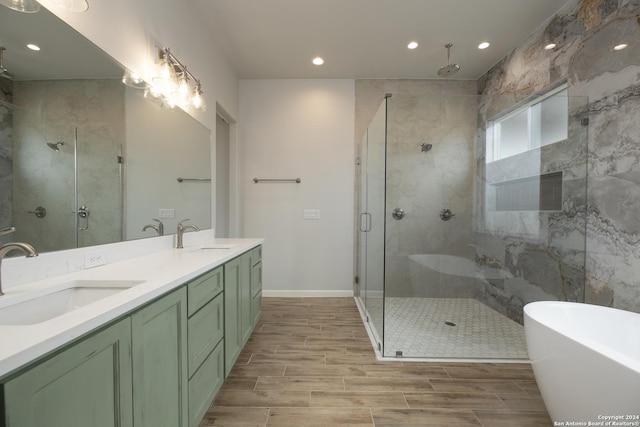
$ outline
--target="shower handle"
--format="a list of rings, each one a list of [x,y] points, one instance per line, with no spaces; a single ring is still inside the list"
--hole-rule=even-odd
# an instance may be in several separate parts
[[[396,220],[401,220],[406,216],[406,212],[403,209],[399,208],[395,208],[392,212],[392,217]]]
[[[83,231],[88,230],[89,228],[89,217],[90,213],[89,209],[85,206],[84,205],[79,208],[77,212],[75,212],[79,218],[84,219],[86,220],[85,225],[84,227],[78,225],[78,230]]]
[[[371,230],[371,214],[366,212],[360,214],[359,229],[360,232],[370,232]]]
[[[455,215],[451,210],[447,208],[442,210],[439,215],[442,220],[444,221],[448,221],[452,219]]]

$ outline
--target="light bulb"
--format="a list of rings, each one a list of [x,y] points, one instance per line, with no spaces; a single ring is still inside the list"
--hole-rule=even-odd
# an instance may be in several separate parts
[[[190,87],[188,77],[185,71],[179,81],[179,83],[178,92],[182,95],[186,95],[190,92]]]
[[[197,110],[202,112],[206,111],[206,102],[203,95],[200,82],[198,81],[192,95],[191,103],[193,107]]]

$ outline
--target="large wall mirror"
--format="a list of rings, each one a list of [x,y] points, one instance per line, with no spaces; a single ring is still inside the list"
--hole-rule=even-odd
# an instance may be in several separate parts
[[[45,9],[33,14],[20,13],[0,6],[0,50],[2,57],[0,76],[0,229],[15,228],[14,232],[0,236],[0,242],[15,241],[28,242],[42,252],[96,245],[157,235],[158,218],[164,224],[164,234],[175,233],[178,221],[188,218],[201,228],[211,228],[211,199],[210,130],[180,109],[171,110],[145,98],[143,91],[122,84],[123,69],[119,64],[73,29]],[[29,43],[39,45],[40,51],[29,50]]]

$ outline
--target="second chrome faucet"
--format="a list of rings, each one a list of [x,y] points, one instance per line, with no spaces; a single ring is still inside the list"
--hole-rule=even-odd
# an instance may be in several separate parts
[[[182,249],[183,247],[183,236],[185,231],[190,230],[196,231],[196,232],[201,230],[197,226],[193,225],[183,225],[183,223],[190,220],[191,219],[185,219],[178,223],[177,230],[177,243],[176,248],[178,249]]]

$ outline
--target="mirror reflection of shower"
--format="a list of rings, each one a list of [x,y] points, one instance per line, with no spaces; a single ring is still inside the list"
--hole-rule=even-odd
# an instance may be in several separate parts
[[[50,142],[46,143],[48,147],[57,152],[59,152],[61,147],[64,145],[64,142],[60,141],[58,142]]]

